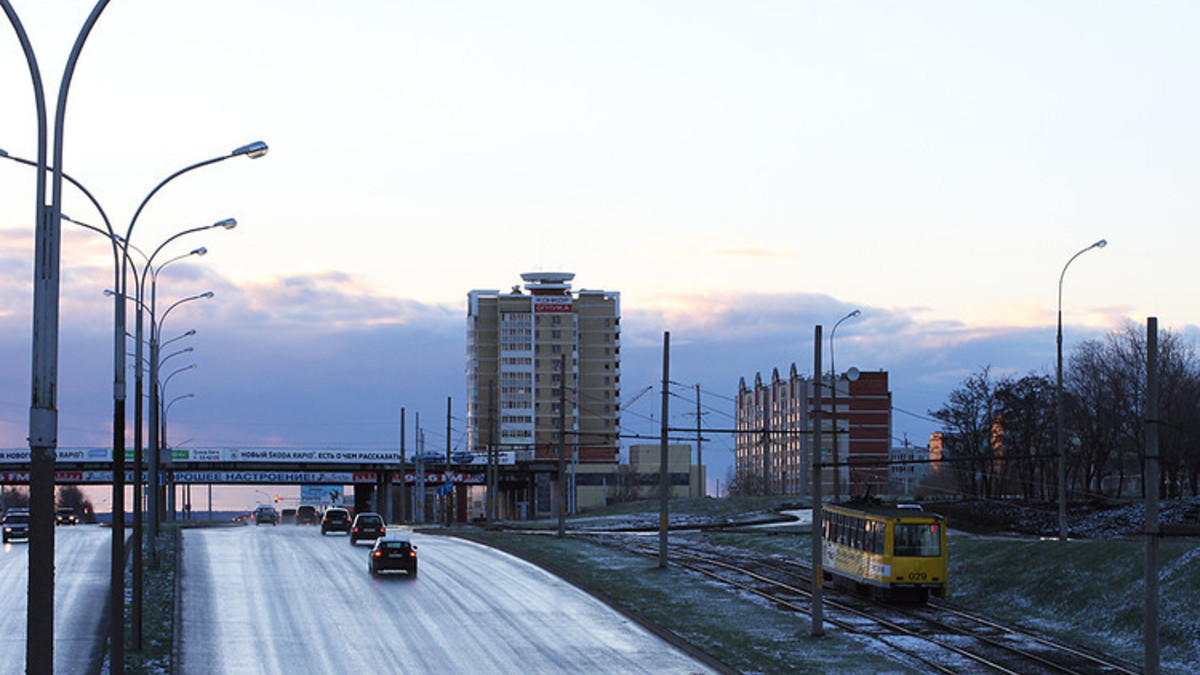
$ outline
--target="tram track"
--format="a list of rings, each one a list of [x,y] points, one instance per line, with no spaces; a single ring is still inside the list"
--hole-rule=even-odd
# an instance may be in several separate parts
[[[826,588],[823,599],[824,621],[847,632],[877,641],[913,662],[938,673],[1010,673],[1017,675],[1061,674],[1066,675],[1135,675],[1140,670],[1111,657],[1041,635],[1029,629],[1013,626],[940,600],[924,605],[897,605],[873,603],[867,599]],[[811,611],[811,565],[735,548],[672,541],[667,553],[673,564],[770,601],[780,607],[809,616]],[[659,548],[647,544],[643,538],[617,535],[585,535],[591,539],[647,557],[657,557]]]

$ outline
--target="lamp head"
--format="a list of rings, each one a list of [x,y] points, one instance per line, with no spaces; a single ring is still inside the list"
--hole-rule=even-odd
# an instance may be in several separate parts
[[[208,299],[214,297],[214,293],[211,291],[207,291],[199,296],[199,297]]]
[[[246,155],[253,159],[259,158],[266,155],[269,149],[267,143],[260,141],[257,141],[240,147],[236,149],[231,153],[233,156],[242,155]]]
[[[195,329],[190,329],[184,333],[183,336],[191,336],[196,334],[196,333]]]
[[[1102,248],[1106,246],[1108,242],[1104,239],[1102,239],[1093,244],[1094,249],[1095,248]]]
[[[9,153],[6,151],[2,149],[0,149],[0,157],[8,157]]]
[[[190,252],[190,255],[203,256],[207,254],[207,250],[206,247],[200,247]]]
[[[857,318],[857,317],[861,316],[861,310],[857,309],[853,311],[852,311],[849,316],[853,318]]]
[[[234,229],[237,225],[237,220],[233,218],[228,218],[215,223],[210,227],[221,227],[225,229]]]

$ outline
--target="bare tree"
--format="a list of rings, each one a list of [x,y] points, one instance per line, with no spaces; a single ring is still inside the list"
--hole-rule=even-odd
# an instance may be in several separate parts
[[[1000,405],[997,398],[996,385],[990,378],[990,366],[970,376],[951,392],[949,401],[944,407],[929,414],[943,423],[944,445],[945,454],[958,479],[960,490],[964,495],[990,497],[998,492],[1003,462],[1003,448],[999,441]]]
[[[1144,444],[1145,416],[1146,348],[1144,330],[1131,321],[1101,340],[1085,341],[1073,351],[1064,384],[1068,409],[1072,459],[1070,475],[1074,485],[1102,493],[1107,478],[1116,478],[1115,496],[1123,496],[1127,477],[1142,477],[1145,461]],[[1160,400],[1159,441],[1163,495],[1180,496],[1187,489],[1197,495],[1197,478],[1200,473],[1200,365],[1193,347],[1172,331],[1161,331],[1159,337],[1159,364]]]
[[[1049,501],[1053,496],[1052,490],[1056,468],[1055,455],[1055,384],[1048,375],[1029,374],[1019,379],[1005,378],[996,384],[996,393],[1000,414],[1000,436],[1006,459],[1004,470],[1006,493],[1010,484],[1026,499],[1038,501]]]

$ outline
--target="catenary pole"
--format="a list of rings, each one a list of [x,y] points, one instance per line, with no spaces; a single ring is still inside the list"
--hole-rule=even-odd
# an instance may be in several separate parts
[[[670,486],[669,475],[668,431],[669,425],[669,396],[670,392],[669,369],[670,333],[664,331],[663,342],[661,422],[659,488],[660,486],[660,518],[658,567],[665,568],[668,564],[668,558],[669,490]]]
[[[408,513],[409,507],[407,499],[408,495],[407,484],[406,454],[405,435],[406,412],[404,407],[400,407],[399,432],[400,468],[401,476],[400,499],[401,509],[400,520],[405,523],[410,522]]]
[[[814,637],[823,635],[823,550],[821,458],[822,454],[821,411],[821,347],[822,326],[818,324],[815,328],[814,345],[814,365],[812,419],[812,516],[811,533],[812,581],[811,633]]]
[[[1145,439],[1146,444],[1145,487],[1145,534],[1144,665],[1145,675],[1157,675],[1159,671],[1159,589],[1158,585],[1159,563],[1158,557],[1159,523],[1158,503],[1159,495],[1159,409],[1158,335],[1156,317],[1148,317],[1147,322],[1147,365]]]
[[[558,523],[557,536],[562,538],[565,534],[565,515],[566,511],[565,486],[565,445],[566,431],[565,427],[566,391],[566,354],[561,354],[560,359],[559,415],[558,420],[559,439],[558,448],[558,465],[556,497],[556,509],[558,516]]]
[[[702,436],[701,386],[695,384],[696,396],[696,417],[697,421],[696,432],[696,445],[697,469],[701,483],[699,487],[699,493],[697,496],[702,497],[706,496],[706,482],[703,469],[702,454]]]

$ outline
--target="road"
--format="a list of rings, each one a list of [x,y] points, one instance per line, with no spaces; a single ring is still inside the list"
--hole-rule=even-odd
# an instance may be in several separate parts
[[[345,534],[321,536],[317,528],[280,525],[188,530],[184,533],[181,644],[176,646],[180,673],[253,673],[291,675],[340,672],[425,673],[711,673],[707,668],[583,592],[532,565],[480,545],[449,538],[413,535],[420,557],[418,577],[371,578],[367,570],[368,545],[351,547]]]
[[[112,530],[92,525],[56,527],[55,546],[54,659],[56,672],[69,673],[98,672],[106,637],[103,623],[109,597]],[[0,673],[19,673],[25,670],[28,576],[28,543],[19,541],[4,544],[0,552]]]

